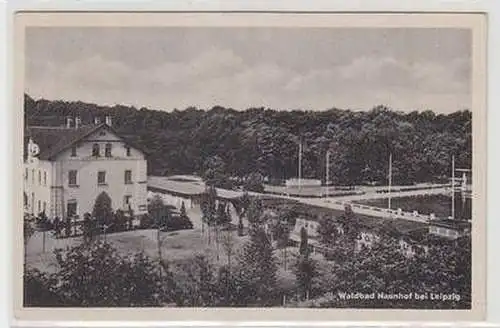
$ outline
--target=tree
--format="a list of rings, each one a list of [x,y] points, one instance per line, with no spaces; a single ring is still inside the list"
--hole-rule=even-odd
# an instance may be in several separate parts
[[[243,236],[244,232],[244,228],[243,219],[245,216],[247,212],[250,203],[250,199],[248,193],[244,192],[242,196],[237,200],[234,202],[236,211],[238,216],[238,234],[239,236]]]
[[[93,209],[92,216],[96,218],[99,226],[110,225],[113,218],[113,214],[112,203],[111,199],[106,192],[101,192],[97,197],[95,201]]]
[[[335,241],[338,234],[337,232],[337,228],[336,224],[334,220],[328,216],[324,216],[320,219],[319,223],[318,228],[319,241],[324,245],[332,245]]]
[[[267,235],[262,227],[255,227],[250,235],[250,239],[244,246],[241,254],[238,259],[238,272],[234,279],[238,280],[239,289],[238,293],[239,301],[244,305],[258,304],[262,306],[271,305],[276,295],[272,294],[276,289],[276,280],[277,266],[276,261],[273,255],[273,249]]]
[[[204,233],[205,225],[208,227],[208,243],[210,244],[211,238],[210,231],[210,227],[214,225],[216,218],[216,209],[217,193],[215,187],[212,186],[207,188],[207,190],[202,194],[201,199],[202,221],[202,233]]]
[[[303,226],[300,231],[301,240],[300,241],[299,253],[304,256],[305,255],[309,253],[308,238],[307,230],[306,230]]]
[[[180,216],[181,218],[189,220],[188,215],[187,217],[186,209],[184,201],[181,203]]]
[[[352,251],[354,252],[355,244],[360,232],[359,220],[355,215],[350,205],[346,204],[344,209],[344,213],[340,216],[338,220],[341,224],[343,228],[344,234],[350,242],[352,247]]]
[[[272,228],[272,233],[273,237],[277,242],[277,248],[281,248],[283,256],[283,266],[286,271],[287,267],[287,248],[289,240],[290,234],[290,227],[287,222],[281,219],[277,219],[276,224]]]
[[[263,208],[262,203],[260,199],[254,199],[249,202],[248,208],[246,212],[246,215],[249,226],[249,233],[250,233],[255,229],[263,226],[266,220],[266,216],[263,215]]]
[[[174,276],[177,283],[175,294],[176,294],[175,300],[178,306],[192,306],[199,307],[216,305],[218,300],[217,285],[217,280],[214,271],[214,267],[204,255],[198,254],[190,261],[185,262],[178,264],[177,274]]]
[[[230,293],[230,287],[232,279],[232,257],[234,253],[234,248],[236,244],[236,241],[231,231],[227,230],[222,238],[222,245],[223,249],[227,256],[227,265],[224,273],[225,275],[225,285],[226,289],[225,292],[226,302],[229,303]]]
[[[166,224],[166,207],[163,200],[161,196],[156,194],[153,197],[148,204],[148,212],[152,218],[156,227],[159,229],[165,226]]]
[[[300,292],[302,297],[309,298],[313,280],[317,274],[316,269],[316,265],[315,261],[310,258],[308,252],[300,255],[297,262],[295,272],[298,285]]]
[[[168,209],[165,205],[162,198],[158,195],[155,195],[151,200],[148,206],[148,211],[153,220],[155,226],[157,231],[157,245],[158,259],[160,263],[163,261],[162,250],[162,242],[160,233],[162,229],[166,228],[168,220],[170,216]]]
[[[375,106],[370,110],[362,112],[332,108],[325,111],[280,111],[262,108],[250,108],[241,112],[230,108],[217,107],[207,111],[193,108],[182,111],[156,111],[145,108],[138,109],[132,106],[107,106],[78,102],[36,100],[26,95],[24,104],[26,125],[56,126],[61,124],[60,118],[70,115],[79,115],[84,122],[91,122],[95,115],[112,115],[115,119],[114,127],[151,154],[148,159],[148,174],[154,175],[199,173],[209,185],[214,183],[219,187],[230,188],[232,184],[230,177],[244,178],[256,172],[274,182],[295,176],[297,171],[297,159],[298,135],[304,136],[303,176],[319,179],[325,177],[324,156],[329,148],[335,149],[336,156],[331,157],[330,173],[331,181],[338,185],[350,185],[367,182],[380,182],[386,179],[388,154],[394,153],[394,183],[430,182],[449,175],[449,154],[457,153],[457,167],[472,167],[472,114],[470,110],[458,111],[445,115],[438,115],[431,111],[403,113],[385,106]],[[175,146],[184,143],[182,149]]]
[[[227,207],[223,202],[219,202],[217,209],[216,216],[214,222],[216,246],[217,250],[217,260],[219,260],[219,250],[220,240],[219,236],[220,232],[220,229],[222,226],[226,226],[231,222]]]
[[[226,166],[224,161],[221,157],[216,155],[211,157],[206,160],[204,165],[205,169],[203,172],[202,177],[206,184],[206,185],[215,187],[231,189],[232,185],[227,174],[226,170]]]
[[[244,186],[245,191],[250,191],[260,193],[264,192],[264,177],[259,173],[254,172],[249,175],[245,181]]]

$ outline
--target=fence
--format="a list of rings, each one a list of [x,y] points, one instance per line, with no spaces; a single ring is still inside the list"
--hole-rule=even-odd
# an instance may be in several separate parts
[[[381,217],[390,217],[398,219],[402,219],[426,223],[430,220],[436,219],[434,214],[427,215],[421,214],[416,211],[412,212],[406,212],[399,209],[395,210],[386,208],[381,208],[367,205],[355,204],[339,200],[334,202],[329,202],[337,205],[341,208],[348,204],[350,205],[354,212],[370,216]]]

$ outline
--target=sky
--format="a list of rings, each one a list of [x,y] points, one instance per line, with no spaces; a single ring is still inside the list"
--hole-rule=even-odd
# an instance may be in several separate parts
[[[368,110],[379,104],[401,111],[432,110],[441,114],[471,108],[471,31],[466,29],[396,28],[304,28],[150,27],[29,27],[26,32],[26,56],[25,91],[34,98],[91,102],[103,105],[123,104],[162,110],[184,109],[190,106],[207,109],[217,105],[242,110],[252,107],[265,107],[281,110],[322,110],[333,108]]]

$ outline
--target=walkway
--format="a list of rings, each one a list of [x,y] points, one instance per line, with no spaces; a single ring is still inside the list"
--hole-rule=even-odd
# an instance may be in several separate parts
[[[344,210],[344,204],[364,200],[382,198],[388,198],[387,186],[380,186],[376,187],[360,187],[358,190],[365,192],[362,194],[324,198],[314,197],[293,197],[284,195],[249,192],[250,196],[270,198],[289,199],[305,204],[338,210]],[[201,194],[205,189],[203,184],[199,182],[186,182],[172,181],[165,177],[148,177],[148,188],[189,196]],[[352,204],[353,212],[369,216],[386,218],[390,216],[394,218],[420,222],[426,222],[434,218],[429,215],[424,215],[413,212],[406,212],[358,204]],[[396,186],[392,187],[391,198],[423,195],[428,195],[445,194],[451,192],[449,185],[429,185],[403,186]],[[237,198],[243,195],[243,191],[227,190],[217,188],[217,192],[218,196],[225,199],[232,199]]]

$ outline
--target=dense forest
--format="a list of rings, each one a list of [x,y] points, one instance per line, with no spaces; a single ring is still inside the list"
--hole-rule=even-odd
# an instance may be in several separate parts
[[[275,182],[298,175],[298,151],[301,140],[303,147],[303,177],[324,179],[326,171],[326,153],[330,152],[330,177],[333,184],[356,184],[368,182],[387,183],[389,153],[393,156],[393,183],[407,184],[445,179],[451,174],[451,156],[455,155],[457,167],[471,168],[472,159],[472,112],[460,111],[446,115],[430,111],[403,113],[381,106],[362,112],[332,108],[324,111],[279,111],[262,108],[252,108],[242,111],[217,106],[209,110],[190,108],[183,110],[164,111],[118,105],[106,106],[80,102],[36,100],[25,94],[25,125],[62,125],[67,116],[80,116],[84,123],[90,124],[96,116],[111,116],[116,130],[143,148],[147,154],[149,174],[159,175],[180,174],[200,174],[206,170],[207,163],[214,163],[226,173],[234,177],[244,177],[257,172]]]

